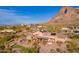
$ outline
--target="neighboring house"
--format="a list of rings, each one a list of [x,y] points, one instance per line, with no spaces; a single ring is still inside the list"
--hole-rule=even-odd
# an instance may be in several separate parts
[[[71,33],[75,34],[79,34],[79,27],[77,26],[71,26],[73,27],[69,27],[71,32]]]
[[[61,32],[71,32],[71,29],[69,28],[63,28],[62,27]]]
[[[33,36],[39,39],[43,39],[44,36],[42,32],[38,31],[37,31],[33,33]]]
[[[39,25],[41,26],[37,26],[38,28],[42,28],[44,26]]]
[[[35,36],[43,36],[43,33],[39,31],[35,32],[32,34]]]
[[[70,34],[71,36],[71,34],[75,35],[79,35],[79,27],[77,27],[71,26],[73,27],[63,28],[61,29],[61,33],[66,35],[64,36],[67,37],[65,36]],[[62,34],[62,36],[63,36],[63,35]]]
[[[36,31],[38,32],[34,32],[33,35],[39,38],[43,38],[48,39],[48,38],[51,34],[49,32],[45,31]]]
[[[78,34],[79,36],[79,29],[74,29],[73,32],[73,34]]]
[[[27,35],[26,38],[28,40],[29,40],[33,39],[31,35]]]
[[[13,48],[12,51],[14,53],[21,53],[22,49],[21,51],[21,48]]]
[[[1,30],[0,32],[7,32],[9,33],[12,32],[14,33],[17,32],[11,29],[4,29],[6,30]]]
[[[55,43],[55,38],[52,37],[54,36],[49,36],[47,44],[49,44],[49,45],[53,43]]]

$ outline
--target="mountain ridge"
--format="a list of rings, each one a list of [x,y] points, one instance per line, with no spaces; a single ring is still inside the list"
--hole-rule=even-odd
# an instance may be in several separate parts
[[[60,24],[67,23],[71,23],[71,24],[76,21],[79,21],[79,8],[73,8],[68,6],[64,6],[64,8],[63,6],[55,17],[54,17],[49,21],[46,23],[49,25],[60,23]]]

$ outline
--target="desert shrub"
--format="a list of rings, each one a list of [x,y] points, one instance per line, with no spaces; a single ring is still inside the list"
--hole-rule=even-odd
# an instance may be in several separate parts
[[[55,51],[56,50],[52,49],[51,48],[50,53],[54,53]]]
[[[11,37],[9,36],[5,36],[3,39],[7,41],[11,40]]]
[[[7,51],[3,50],[1,50],[0,53],[9,53]]]
[[[0,45],[0,50],[4,50],[5,48],[5,46],[4,45]]]
[[[32,48],[28,47],[29,48],[22,46],[18,45],[14,45],[16,46],[13,46],[13,48],[21,48],[23,50],[20,52],[27,53],[35,53],[39,52],[39,48],[35,47],[30,47]]]
[[[47,40],[43,40],[43,45],[46,45],[47,44]]]
[[[25,50],[29,53],[36,53],[40,51],[36,48],[28,48]]]
[[[79,48],[76,48],[74,49],[76,53],[79,53]]]
[[[56,42],[58,46],[62,46],[60,45],[64,42],[58,41]]]
[[[68,51],[71,52],[79,52],[79,50],[78,46],[75,41],[71,41],[73,40],[66,42],[67,45],[66,46]]]
[[[70,45],[68,44],[65,46],[68,48],[70,48]]]
[[[73,49],[67,49],[71,54],[73,51]]]
[[[56,49],[57,52],[61,52],[61,49],[57,48]]]
[[[77,34],[69,34],[68,37],[72,39],[79,39],[79,35]]]

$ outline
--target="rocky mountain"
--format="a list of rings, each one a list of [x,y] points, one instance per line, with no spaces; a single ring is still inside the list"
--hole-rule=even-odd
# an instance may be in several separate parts
[[[66,6],[64,7],[62,7],[58,14],[47,23],[48,25],[53,24],[59,23],[62,24],[66,24],[79,23],[79,8],[74,8]]]

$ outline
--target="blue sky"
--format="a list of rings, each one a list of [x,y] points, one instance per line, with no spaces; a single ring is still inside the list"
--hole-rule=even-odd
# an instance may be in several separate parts
[[[12,24],[30,24],[41,23],[46,22],[56,15],[62,7],[60,6],[0,6],[0,24],[9,24],[7,25]],[[77,5],[75,8],[79,8]]]

